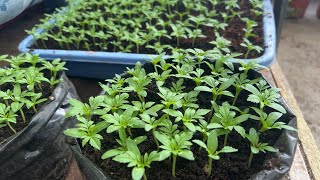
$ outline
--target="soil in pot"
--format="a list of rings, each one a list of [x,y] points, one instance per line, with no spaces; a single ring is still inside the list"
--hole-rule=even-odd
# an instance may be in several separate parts
[[[124,52],[110,43],[107,45],[102,46],[98,45],[107,42],[117,41],[117,39],[113,36],[107,39],[101,39],[98,37],[93,38],[92,36],[85,33],[81,35],[80,29],[86,32],[93,29],[91,25],[80,26],[79,23],[84,20],[83,15],[84,13],[80,13],[78,19],[74,20],[78,23],[70,22],[65,22],[60,27],[73,27],[78,28],[79,31],[75,32],[74,34],[63,30],[60,32],[60,28],[54,27],[49,33],[61,38],[65,37],[69,38],[74,36],[77,37],[82,37],[88,39],[86,43],[90,44],[90,48],[88,49],[84,42],[80,42],[79,49],[75,43],[67,43],[60,40],[60,42],[49,36],[45,35],[48,39],[43,42],[39,39],[31,48],[49,49],[84,50],[112,52],[114,51],[119,52]],[[228,25],[224,30],[220,29],[218,31],[221,36],[231,41],[230,50],[235,53],[241,53],[244,54],[239,57],[243,59],[248,49],[240,45],[243,41],[244,35],[245,33],[243,29],[246,27],[246,23],[237,16],[231,18],[226,21]],[[263,25],[262,21],[264,15],[256,16],[252,10],[253,8],[249,1],[250,0],[239,0],[238,3],[240,7],[239,9],[235,9],[235,12],[240,12],[242,18],[247,18],[257,22],[257,26],[253,28],[252,33],[256,35],[247,39],[254,45],[261,46],[264,50]],[[196,38],[193,48],[198,48],[204,50],[211,50],[214,46],[208,43],[216,39],[215,34],[212,27],[201,25],[198,27],[207,38]],[[89,5],[81,9],[76,12],[85,12],[89,13],[98,11],[107,12],[106,6]],[[152,45],[156,43],[156,40],[152,40],[139,47],[139,53],[146,54],[159,54],[154,50],[146,47],[148,44]],[[177,39],[175,38],[170,39],[165,37],[161,37],[160,44],[165,45],[169,45],[172,47],[177,47]],[[214,7],[218,15],[215,18],[220,22],[224,22],[220,12],[226,12],[225,5],[222,3]],[[192,47],[192,39],[180,38],[180,44],[178,48],[187,49]],[[251,51],[247,58],[256,58],[262,56],[263,52]],[[106,28],[100,27],[98,23],[95,27],[95,34],[102,30],[106,35],[110,30],[107,31]],[[121,47],[127,47],[133,43],[126,40],[121,40]],[[139,32],[148,32],[145,23],[141,23],[141,27],[139,28]],[[121,25],[121,22],[115,21],[115,23],[125,27],[131,32],[135,30],[129,25]],[[203,2],[207,6],[208,11],[212,11],[212,5],[207,1]],[[137,53],[135,44],[127,52]],[[194,10],[189,13],[195,16],[199,15],[199,12]],[[172,30],[169,25],[166,29],[169,36],[172,32]],[[107,22],[109,17],[109,16],[104,12],[103,17]],[[168,54],[172,53],[171,49],[167,49],[163,50]],[[173,19],[173,24],[177,24],[178,16]],[[180,5],[179,11],[184,13],[184,7]],[[166,21],[167,19],[163,14],[159,17]],[[99,22],[100,16],[96,16],[96,21]],[[130,19],[134,19],[126,16],[122,18]],[[182,20],[186,20],[188,16],[184,16]],[[155,19],[153,19],[153,24],[157,23]],[[159,5],[155,1],[155,6]],[[95,21],[95,19],[91,19],[90,21]],[[122,6],[120,9],[124,9]],[[61,17],[65,18],[63,15]]]

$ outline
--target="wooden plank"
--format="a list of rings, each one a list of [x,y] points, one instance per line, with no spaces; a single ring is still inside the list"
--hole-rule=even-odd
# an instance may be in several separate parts
[[[289,84],[281,70],[280,66],[276,61],[270,68],[277,86],[282,89],[281,93],[284,98],[297,117],[298,134],[301,146],[301,149],[305,156],[306,163],[311,172],[314,179],[320,179],[320,154],[319,150],[316,145],[314,138],[305,120],[304,119],[303,115],[290,88]]]
[[[298,144],[295,156],[289,173],[289,177],[286,179],[295,180],[309,180],[311,179],[308,173],[308,168],[307,170],[305,159],[304,161],[300,146],[302,145]]]

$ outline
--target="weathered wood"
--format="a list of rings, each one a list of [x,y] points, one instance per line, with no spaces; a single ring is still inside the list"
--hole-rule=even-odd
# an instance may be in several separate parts
[[[289,173],[289,177],[286,179],[295,180],[309,180],[311,179],[308,173],[308,168],[307,170],[305,159],[304,161],[300,146],[302,145],[298,144],[295,156]]]
[[[320,179],[320,153],[317,147],[313,136],[306,122],[303,117],[303,115],[290,88],[289,84],[281,70],[280,66],[276,61],[270,68],[274,79],[277,86],[278,87],[282,89],[281,94],[285,99],[287,102],[289,106],[293,111],[297,117],[298,134],[300,142],[299,143],[301,146],[301,151],[304,153],[306,162],[305,162],[313,176],[316,179]],[[293,174],[292,177],[296,176],[296,174]],[[300,168],[302,167],[298,167],[296,168]],[[301,178],[304,179],[306,178]]]

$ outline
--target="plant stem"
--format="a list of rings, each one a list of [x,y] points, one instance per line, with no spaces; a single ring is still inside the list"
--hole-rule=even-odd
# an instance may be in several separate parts
[[[193,38],[192,41],[192,47],[194,47],[195,42],[195,38]]]
[[[132,137],[132,133],[130,128],[127,129],[127,130],[130,137]]]
[[[172,170],[172,174],[175,178],[175,174],[176,162],[177,155],[174,155],[173,153],[173,157]]]
[[[251,167],[251,163],[253,158],[253,153],[251,152],[249,157],[248,168],[250,168]]]
[[[43,39],[41,39],[42,43],[45,48],[46,50],[47,48],[47,47]]]
[[[35,113],[37,113],[37,111],[35,107],[35,105],[32,106],[32,107]]]
[[[24,124],[26,121],[26,119],[23,111],[21,107],[20,111]]]
[[[153,138],[155,142],[157,147],[157,152],[159,149],[159,143],[156,137],[155,136],[155,129],[152,129]]]
[[[143,98],[137,93],[138,96],[141,102],[144,102]]]
[[[13,127],[12,127],[8,121],[7,120],[7,124],[10,129],[14,132],[15,135],[16,133],[16,132]]]
[[[179,42],[180,40],[178,36],[177,38],[177,46],[179,49],[179,45],[180,43]]]
[[[224,139],[224,146],[226,146],[227,145],[228,135],[230,133],[226,133]]]
[[[232,105],[233,106],[234,106],[237,100],[238,96],[240,93],[239,89],[238,91],[237,89],[236,92]]]
[[[247,59],[248,56],[251,51],[249,48],[245,55],[245,59]]]
[[[143,177],[144,178],[142,179],[147,180],[146,174],[144,172]]]
[[[212,158],[209,158],[208,163],[208,178],[211,174],[212,168]]]

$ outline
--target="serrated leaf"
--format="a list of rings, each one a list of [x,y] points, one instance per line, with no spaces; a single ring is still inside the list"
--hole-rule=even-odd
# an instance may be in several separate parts
[[[271,103],[268,105],[267,106],[272,108],[284,114],[286,113],[286,110],[279,104],[275,103]]]
[[[182,150],[182,151],[178,153],[178,156],[182,157],[189,160],[194,160],[195,159],[192,151],[188,150]]]
[[[143,176],[145,172],[145,169],[140,167],[141,168],[135,167],[134,167],[132,171],[132,176],[133,180],[140,180]]]

